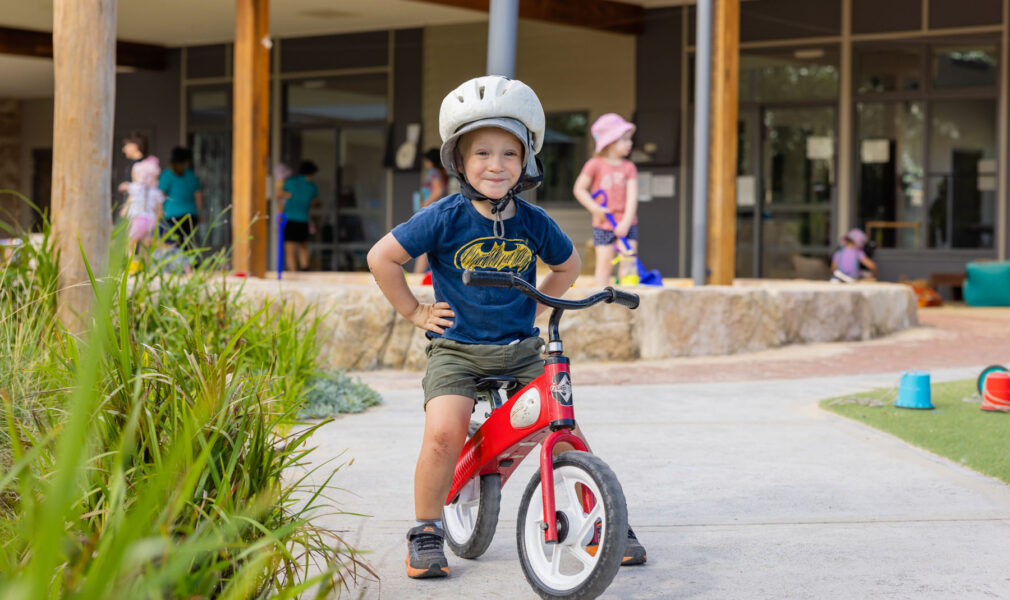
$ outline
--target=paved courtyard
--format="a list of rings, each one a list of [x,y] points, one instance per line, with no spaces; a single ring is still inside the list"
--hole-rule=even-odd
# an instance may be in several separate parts
[[[1010,310],[943,309],[921,313],[924,326],[874,342],[791,347],[745,356],[671,360],[654,363],[575,365],[574,378],[578,417],[597,451],[617,472],[626,493],[631,522],[650,553],[647,566],[622,569],[603,598],[653,598],[1010,598],[1010,577],[1001,566],[1010,540],[1010,487],[870,429],[818,409],[818,399],[896,384],[901,369],[926,368],[936,381],[974,377],[982,364],[1010,362]],[[416,582],[403,575],[404,533],[412,524],[412,474],[421,435],[419,373],[371,372],[360,375],[383,392],[385,405],[329,423],[314,439],[317,461],[332,457],[354,462],[339,471],[332,496],[348,514],[324,519],[325,524],[340,527],[377,570],[380,581],[361,580],[352,598],[535,598],[521,573],[515,547],[515,522],[520,493],[535,466],[524,463],[504,490],[497,536],[483,558],[469,562],[450,555],[451,579]]]

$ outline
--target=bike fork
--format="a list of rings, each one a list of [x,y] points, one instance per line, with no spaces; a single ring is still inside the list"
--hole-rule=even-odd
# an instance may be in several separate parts
[[[541,487],[543,498],[544,521],[546,528],[544,534],[544,540],[548,543],[557,543],[558,538],[554,491],[553,462],[553,449],[558,442],[566,442],[570,444],[577,450],[587,452],[588,448],[583,441],[568,430],[552,432],[542,443],[540,462],[541,480]],[[584,490],[584,503],[588,501],[587,495],[588,491]]]

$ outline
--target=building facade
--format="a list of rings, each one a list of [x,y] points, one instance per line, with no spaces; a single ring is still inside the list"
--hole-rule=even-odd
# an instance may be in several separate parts
[[[736,245],[736,277],[826,278],[828,256],[850,226],[865,229],[877,247],[874,257],[887,281],[961,271],[968,260],[1005,258],[1007,241],[1007,9],[1005,0],[756,0],[741,2]],[[442,96],[456,84],[485,71],[487,16],[475,12],[473,22],[274,39],[271,51],[270,162],[294,165],[307,158],[318,164],[319,204],[313,209],[312,266],[321,270],[362,270],[367,248],[392,227],[410,216],[424,149],[438,145],[437,112]],[[571,186],[590,150],[589,124],[604,112],[617,112],[637,122],[634,159],[641,174],[640,232],[642,261],[669,276],[689,276],[693,129],[694,6],[675,6],[645,9],[642,33],[637,35],[520,20],[515,75],[537,90],[547,113],[545,184],[530,197],[553,214],[583,253],[591,236],[588,216],[571,195]],[[149,135],[154,152],[165,158],[173,145],[190,146],[208,203],[207,224],[226,222],[231,190],[231,43],[173,47],[166,70],[123,72],[117,76],[116,138],[135,129]],[[51,100],[39,99],[19,103],[21,191],[45,203],[46,140],[51,138]],[[207,228],[211,245],[228,246],[230,227]],[[125,176],[125,161],[113,166],[114,179]]]

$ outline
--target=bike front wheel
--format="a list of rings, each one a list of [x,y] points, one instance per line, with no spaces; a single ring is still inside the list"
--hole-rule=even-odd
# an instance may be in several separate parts
[[[497,526],[501,495],[501,475],[494,473],[473,478],[463,487],[455,501],[443,507],[442,519],[446,542],[452,551],[461,558],[474,559],[482,555],[488,548],[492,540]]]
[[[545,526],[540,472],[536,473],[527,486],[521,502],[517,527],[517,546],[524,575],[537,593],[544,599],[589,599],[598,597],[609,585],[619,569],[626,545],[628,527],[626,503],[621,486],[612,470],[598,457],[584,452],[570,451],[554,458],[554,486],[555,506],[558,524],[558,542],[549,544],[544,541]]]

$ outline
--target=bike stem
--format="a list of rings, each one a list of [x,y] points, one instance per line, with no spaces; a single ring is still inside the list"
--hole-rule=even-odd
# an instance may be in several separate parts
[[[559,330],[559,324],[564,311],[562,308],[553,308],[549,319],[548,330],[549,335],[548,346],[548,354],[557,356],[562,354],[563,350]]]
[[[546,543],[558,543],[557,523],[554,492],[553,449],[558,442],[566,442],[570,444],[577,450],[587,452],[588,449],[584,442],[568,429],[553,432],[543,441],[540,460],[541,480],[541,487],[543,499],[544,521],[546,528],[543,536]]]

